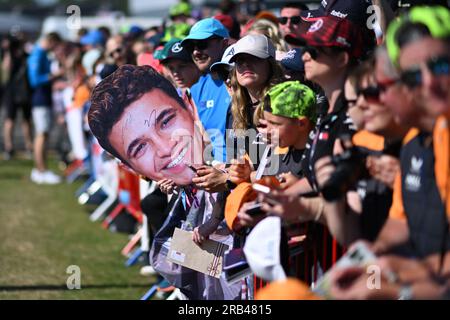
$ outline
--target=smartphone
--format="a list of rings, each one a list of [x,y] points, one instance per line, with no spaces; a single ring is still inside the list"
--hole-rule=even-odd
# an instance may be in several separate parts
[[[256,203],[247,208],[246,213],[251,216],[256,216],[265,214],[265,212],[261,210],[262,204],[260,203]]]
[[[367,266],[376,261],[376,256],[364,243],[360,242],[355,245],[341,257],[333,267],[329,270],[316,282],[313,292],[325,297],[329,298],[333,298],[329,292],[330,286],[330,275],[334,270],[342,268],[347,268],[353,266],[358,266],[362,267]],[[353,279],[343,279],[348,281],[355,280]]]
[[[258,183],[254,183],[252,186],[255,191],[260,192],[266,194],[270,194],[271,192],[271,188],[268,187]]]

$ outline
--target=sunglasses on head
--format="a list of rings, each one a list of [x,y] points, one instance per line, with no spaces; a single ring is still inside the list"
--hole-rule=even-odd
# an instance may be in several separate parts
[[[440,56],[433,58],[429,59],[425,64],[432,75],[437,77],[440,76],[450,76],[450,56]],[[402,72],[400,78],[402,83],[406,85],[409,88],[415,88],[421,86],[423,82],[423,75],[422,70],[420,66],[416,66],[406,70]]]
[[[296,25],[300,23],[301,21],[301,17],[299,16],[293,16],[291,17],[282,17],[278,18],[278,20],[281,25],[283,25],[287,24],[290,19],[291,23]]]

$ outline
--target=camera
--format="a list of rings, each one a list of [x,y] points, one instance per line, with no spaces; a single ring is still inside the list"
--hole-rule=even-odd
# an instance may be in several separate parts
[[[335,165],[336,169],[322,188],[321,191],[324,198],[328,201],[334,201],[342,197],[349,189],[360,177],[365,168],[365,160],[369,154],[362,149],[352,145],[351,136],[347,135],[342,135],[340,139],[344,148],[344,152],[333,156],[331,161]]]

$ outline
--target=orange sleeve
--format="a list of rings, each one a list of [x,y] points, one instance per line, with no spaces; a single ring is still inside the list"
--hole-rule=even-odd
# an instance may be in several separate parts
[[[364,147],[370,150],[377,151],[383,151],[385,143],[385,139],[381,136],[367,131],[365,130],[361,130],[356,133],[352,138],[353,144],[360,147]]]
[[[433,138],[434,142],[435,168],[436,183],[443,201],[446,206],[447,215],[450,217],[450,169],[450,131],[449,126],[450,120],[442,115],[436,122],[434,130],[434,134]]]
[[[82,85],[76,89],[74,96],[73,107],[76,108],[82,108],[85,103],[89,100],[90,96],[90,92],[87,86],[86,85]]]
[[[402,197],[401,178],[401,172],[398,172],[394,182],[393,199],[392,205],[390,209],[389,216],[391,218],[399,220],[405,220],[406,218],[405,210],[404,210]]]

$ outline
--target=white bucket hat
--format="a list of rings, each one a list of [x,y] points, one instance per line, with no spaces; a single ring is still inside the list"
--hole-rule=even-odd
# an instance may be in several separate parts
[[[254,274],[266,281],[279,281],[287,278],[280,261],[281,218],[279,217],[267,217],[256,225],[247,238],[244,248],[244,252],[248,263]]]

